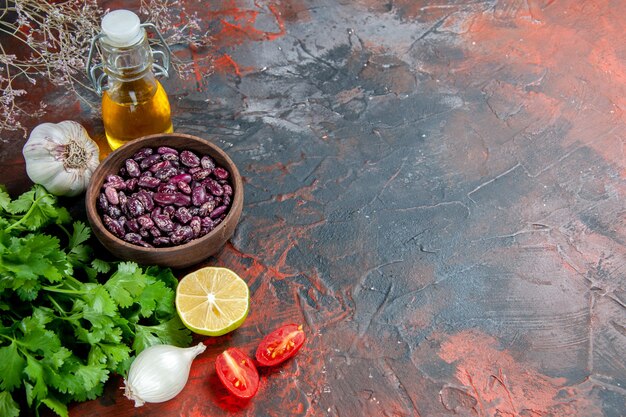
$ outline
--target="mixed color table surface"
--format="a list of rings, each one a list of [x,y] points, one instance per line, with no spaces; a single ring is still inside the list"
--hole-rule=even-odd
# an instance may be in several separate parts
[[[626,415],[626,115],[626,3],[621,0],[490,0],[482,1],[354,0],[186,1],[187,12],[197,12],[215,36],[211,49],[190,54],[193,60],[210,53],[215,57],[213,76],[185,81],[175,78],[163,81],[171,99],[175,131],[201,136],[221,146],[237,164],[245,180],[245,207],[235,235],[219,254],[204,264],[228,267],[245,279],[251,290],[251,312],[242,327],[227,336],[204,339],[209,349],[194,362],[187,388],[172,401],[137,408],[121,395],[121,377],[112,378],[100,399],[71,406],[71,416],[343,416],[617,417]],[[252,354],[262,336],[284,322],[302,323],[309,339],[297,357],[278,368],[262,372],[259,394],[247,403],[236,403],[220,385],[214,370],[215,355],[232,345]],[[49,101],[46,121],[77,120],[94,136],[102,136],[101,120],[66,92],[40,83],[29,97]],[[2,144],[2,181],[15,193],[27,187],[19,133],[9,133],[11,146]],[[108,1],[102,7],[136,7],[138,2]]]

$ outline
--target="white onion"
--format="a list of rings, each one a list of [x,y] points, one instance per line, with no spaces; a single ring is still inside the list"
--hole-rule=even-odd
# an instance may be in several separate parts
[[[129,399],[135,401],[135,407],[139,407],[147,403],[157,403],[167,401],[179,394],[187,383],[191,365],[196,356],[205,351],[206,347],[202,342],[191,348],[181,348],[169,345],[154,345],[141,352],[131,364],[128,376],[124,381],[124,395]]]

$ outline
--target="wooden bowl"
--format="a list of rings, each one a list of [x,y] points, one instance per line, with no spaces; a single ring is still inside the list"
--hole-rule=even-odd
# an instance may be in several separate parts
[[[208,141],[191,135],[171,133],[146,136],[135,140],[113,151],[94,171],[87,189],[85,202],[88,219],[94,234],[104,247],[117,257],[146,265],[157,265],[175,268],[184,268],[198,263],[219,251],[234,232],[242,211],[243,203],[243,185],[241,176],[236,166],[226,153]],[[111,174],[117,174],[127,159],[131,157],[140,149],[146,147],[154,148],[167,145],[180,151],[187,149],[195,152],[200,155],[209,155],[215,160],[216,164],[224,168],[229,172],[233,191],[229,212],[222,222],[206,235],[178,246],[158,248],[147,248],[129,243],[117,237],[107,230],[96,207],[96,202],[106,177]]]

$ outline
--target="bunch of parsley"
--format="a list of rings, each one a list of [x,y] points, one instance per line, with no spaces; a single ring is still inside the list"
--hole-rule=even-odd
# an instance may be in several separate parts
[[[37,412],[42,403],[60,416],[68,416],[67,404],[72,401],[82,401],[95,398],[102,393],[104,384],[112,373],[125,374],[133,356],[148,346],[159,343],[187,346],[191,343],[191,334],[180,321],[175,311],[174,298],[177,281],[169,269],[154,267],[143,269],[133,262],[109,263],[92,257],[93,249],[87,244],[91,231],[80,221],[71,224],[70,214],[45,188],[37,185],[13,201],[4,189],[0,188],[0,416],[10,417],[19,416],[21,406]]]

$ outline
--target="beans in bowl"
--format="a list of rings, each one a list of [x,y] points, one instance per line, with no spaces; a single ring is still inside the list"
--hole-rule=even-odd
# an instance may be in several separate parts
[[[145,247],[165,247],[181,245],[205,235],[215,228],[226,216],[230,207],[233,190],[229,180],[230,174],[226,169],[217,165],[213,158],[207,155],[201,156],[189,150],[179,151],[170,147],[163,146],[156,148],[142,148],[126,161],[117,174],[107,176],[97,200],[97,207],[105,226],[113,235],[130,243]]]

